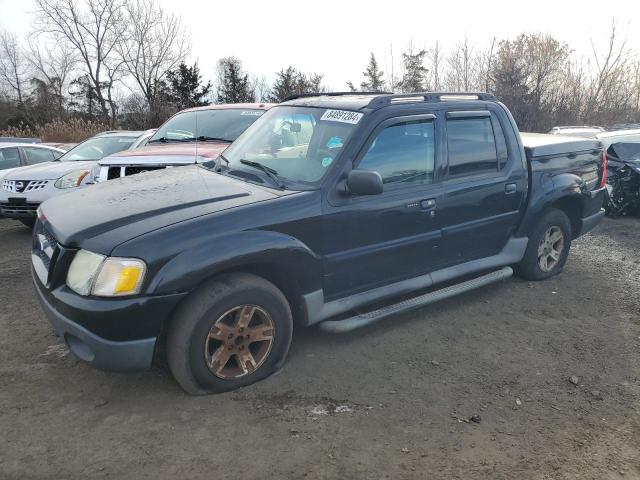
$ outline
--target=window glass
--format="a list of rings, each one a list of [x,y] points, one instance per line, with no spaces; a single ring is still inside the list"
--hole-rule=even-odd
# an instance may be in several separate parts
[[[105,157],[121,151],[129,149],[136,139],[135,137],[127,136],[106,136],[102,137],[93,137],[81,143],[64,154],[60,159],[62,161],[79,161],[100,160]]]
[[[504,168],[508,161],[508,150],[505,137],[504,132],[500,123],[496,115],[492,111],[491,117],[494,129],[497,153],[499,166],[497,167],[501,170]]]
[[[337,111],[314,108],[287,106],[280,106],[271,109],[242,135],[224,152],[224,156],[233,175],[243,174],[246,178],[260,176],[260,167],[250,166],[248,162],[260,164],[282,179],[298,183],[311,183],[319,181],[329,169],[341,151],[354,127],[364,114],[356,112]],[[351,118],[347,120],[330,115],[333,111]]]
[[[148,143],[153,143],[170,141],[174,142],[207,141],[207,140],[232,142],[263,114],[264,110],[233,108],[235,109],[213,109],[183,112],[172,117],[159,128]]]
[[[52,151],[47,149],[42,148],[24,147],[25,154],[27,159],[27,164],[29,165],[52,161],[55,157]]]
[[[497,154],[493,131],[490,117],[476,117],[447,119],[447,135],[449,163],[449,176],[467,176],[493,172],[497,172]]]
[[[4,148],[0,150],[0,170],[5,169],[17,167],[21,166],[20,156],[17,148]]]
[[[630,161],[635,160],[640,160],[640,135],[625,135],[623,136],[607,138],[603,140],[607,153],[607,155],[615,159]]]
[[[381,174],[384,185],[395,184],[423,184],[432,183],[433,179],[435,152],[435,131],[433,119],[425,119],[394,124],[382,130],[377,136],[357,167],[361,169],[375,171]]]

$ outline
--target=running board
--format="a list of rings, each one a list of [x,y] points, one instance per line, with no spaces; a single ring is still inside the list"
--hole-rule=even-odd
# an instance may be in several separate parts
[[[514,274],[511,267],[504,267],[502,269],[453,285],[390,305],[378,309],[341,320],[331,320],[325,321],[319,324],[319,328],[325,332],[338,333],[344,333],[373,323],[389,316],[410,310],[448,298],[510,277]]]

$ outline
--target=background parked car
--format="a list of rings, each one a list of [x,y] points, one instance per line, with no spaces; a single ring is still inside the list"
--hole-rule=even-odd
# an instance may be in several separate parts
[[[17,219],[28,226],[32,226],[35,221],[37,207],[48,198],[67,192],[71,189],[85,186],[94,183],[97,172],[97,161],[105,156],[122,150],[135,148],[147,142],[155,130],[142,131],[110,131],[99,134],[81,143],[66,153],[58,149],[59,158],[55,159],[52,153],[43,163],[14,169],[3,177],[0,193],[0,213],[6,217]],[[21,149],[41,149],[48,148],[37,145],[30,145]],[[38,153],[44,158],[44,153]]]
[[[14,169],[22,166],[33,165],[45,162],[49,162],[59,158],[66,150],[56,147],[39,144],[19,143],[0,143],[0,167],[1,175],[6,175],[7,172],[2,170]]]
[[[252,104],[220,104],[183,110],[166,121],[149,140],[148,147],[125,151],[103,158],[100,162],[100,172],[96,181],[100,182],[143,172],[206,161],[215,158],[223,151],[258,118],[273,105],[262,103]]]
[[[605,131],[605,129],[601,127],[597,126],[555,126],[547,133],[557,135],[566,135],[571,136],[586,137],[591,138],[600,133]]]
[[[640,214],[640,129],[627,129],[629,130],[609,131],[597,134],[596,138],[602,141],[607,155],[608,163],[608,178],[607,185],[609,194],[606,208],[608,215]]]

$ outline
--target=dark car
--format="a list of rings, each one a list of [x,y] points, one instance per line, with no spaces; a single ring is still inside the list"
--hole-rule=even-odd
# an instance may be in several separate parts
[[[640,214],[640,129],[624,129],[616,131],[609,131],[596,135],[597,139],[603,142],[608,160],[608,198],[606,206],[607,213],[612,216],[631,214]]]
[[[170,369],[181,386],[190,393],[220,392],[247,385],[270,375],[285,362],[294,323],[335,332],[349,330],[389,316],[517,273],[528,280],[545,279],[562,271],[572,240],[592,228],[602,217],[605,175],[601,143],[596,140],[543,135],[521,138],[510,112],[491,95],[426,93],[409,95],[327,94],[297,98],[272,108],[243,133],[216,161],[116,180],[50,200],[41,206],[33,239],[32,264],[37,294],[50,322],[75,355],[101,369],[127,371],[148,368],[159,351],[165,350]]]

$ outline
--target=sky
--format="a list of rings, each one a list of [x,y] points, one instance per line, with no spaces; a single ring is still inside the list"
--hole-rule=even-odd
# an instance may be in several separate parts
[[[621,1],[537,0],[533,2],[488,0],[476,1],[459,1],[399,0],[395,2],[324,0],[320,2],[299,1],[283,1],[158,0],[162,7],[181,16],[191,39],[191,61],[198,60],[203,77],[214,79],[216,62],[221,57],[233,55],[242,59],[245,71],[272,80],[275,72],[290,64],[303,71],[324,74],[324,85],[334,90],[344,90],[348,79],[359,85],[370,51],[376,55],[383,69],[390,67],[391,50],[397,60],[410,43],[417,49],[431,46],[437,40],[445,47],[452,46],[466,37],[480,48],[492,37],[512,38],[521,32],[537,32],[548,33],[567,43],[580,54],[591,54],[591,40],[604,47],[613,19],[630,46],[640,51],[640,4],[639,0]],[[33,0],[0,0],[0,28],[25,36],[31,29]]]

